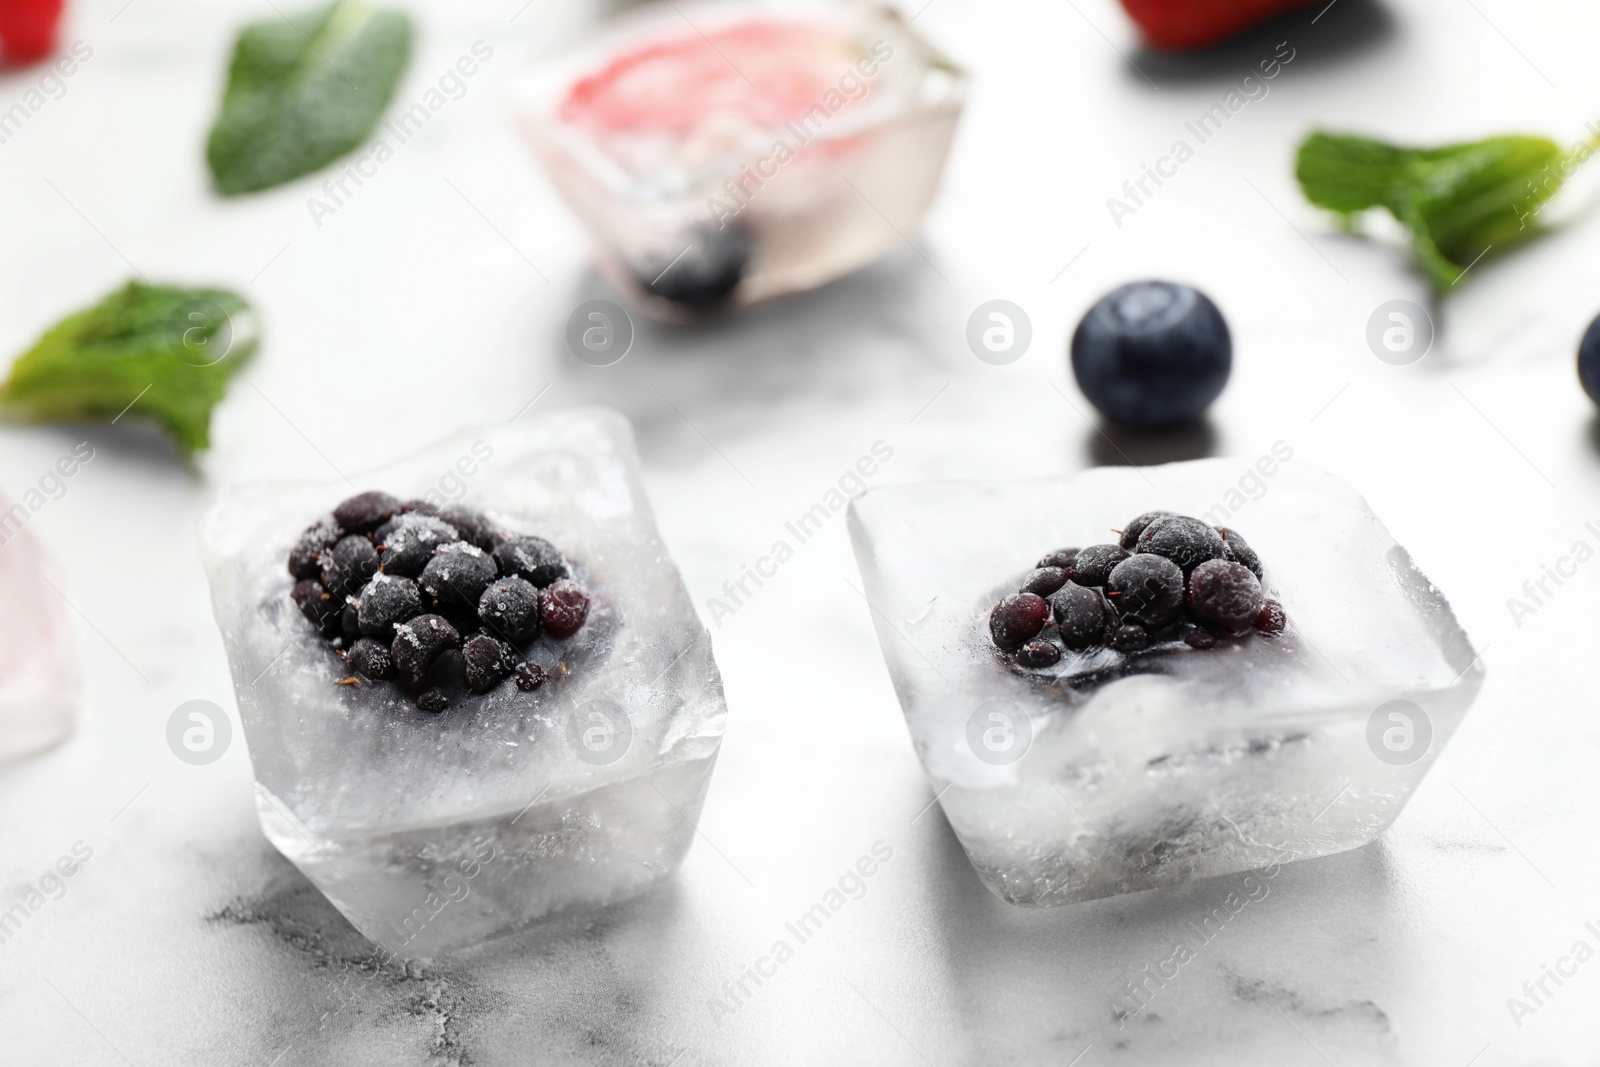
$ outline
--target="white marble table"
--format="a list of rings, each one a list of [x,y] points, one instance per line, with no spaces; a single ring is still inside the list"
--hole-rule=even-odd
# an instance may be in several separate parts
[[[233,204],[209,196],[199,148],[218,96],[232,26],[271,5],[228,0],[77,0],[71,27],[94,57],[0,152],[0,352],[18,353],[48,324],[130,276],[236,285],[262,307],[267,343],[217,414],[214,450],[190,470],[137,428],[0,429],[0,487],[13,496],[84,438],[97,457],[32,523],[65,574],[86,678],[82,725],[69,744],[0,773],[0,906],[18,898],[79,841],[93,856],[0,950],[0,1021],[8,1063],[25,1064],[1236,1064],[1593,1065],[1600,962],[1581,965],[1533,1014],[1514,1020],[1506,1002],[1600,926],[1595,625],[1600,566],[1585,566],[1519,626],[1506,602],[1600,520],[1600,426],[1571,369],[1577,334],[1599,307],[1592,216],[1511,259],[1477,268],[1442,312],[1436,350],[1409,369],[1380,364],[1362,340],[1374,307],[1424,290],[1391,249],[1335,236],[1293,187],[1291,147],[1315,122],[1423,141],[1527,129],[1573,138],[1600,107],[1599,10],[1556,0],[1340,0],[1312,26],[1313,7],[1217,57],[1189,65],[1141,53],[1113,0],[1025,3],[931,0],[917,21],[976,72],[975,91],[943,194],[917,245],[826,291],[699,332],[643,329],[630,357],[609,369],[579,364],[559,340],[568,312],[603,288],[587,267],[582,237],[509,129],[498,84],[519,61],[568,39],[593,12],[554,0],[412,1],[423,31],[402,100],[418,95],[477,39],[496,50],[477,80],[320,229],[306,207],[312,181]],[[244,745],[204,768],[177,761],[163,738],[168,715],[191,698],[234,704],[194,547],[194,523],[215,484],[265,473],[353,472],[463,424],[508,420],[537,395],[524,417],[588,401],[616,405],[636,421],[662,526],[698,602],[714,594],[878,439],[895,451],[875,481],[1058,473],[1097,463],[1216,453],[1248,464],[1278,440],[1355,482],[1452,600],[1488,664],[1481,700],[1398,824],[1368,849],[1287,867],[1123,1027],[1112,1003],[1230,891],[1228,879],[1039,913],[1008,908],[979,886],[921,777],[861,599],[842,521],[836,519],[713,634],[733,715],[696,846],[674,880],[645,899],[436,962],[364,977],[360,939],[258,833]],[[1114,282],[1152,274],[1197,281],[1228,313],[1237,341],[1234,377],[1205,432],[1155,446],[1101,437],[1064,366],[1065,339],[1084,308]],[[1104,202],[1286,39],[1296,58],[1119,229]],[[725,991],[875,842],[894,854],[824,930],[735,1005]],[[1036,341],[1020,363],[989,367],[964,347],[966,315],[995,296],[1027,308]],[[0,77],[0,109],[34,84],[23,72]]]

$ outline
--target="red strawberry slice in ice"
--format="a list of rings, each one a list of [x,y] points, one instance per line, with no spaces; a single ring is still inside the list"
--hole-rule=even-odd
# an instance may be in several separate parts
[[[46,57],[54,50],[56,29],[63,5],[62,0],[0,0],[0,60],[16,64],[31,63]]]

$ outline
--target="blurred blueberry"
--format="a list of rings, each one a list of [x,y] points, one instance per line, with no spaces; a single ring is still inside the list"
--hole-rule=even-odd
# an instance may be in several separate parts
[[[1600,318],[1596,318],[1587,329],[1580,344],[1578,359],[1578,373],[1583,389],[1595,403],[1600,404]]]
[[[1073,335],[1070,362],[1081,390],[1108,420],[1131,429],[1154,429],[1181,423],[1202,413],[1223,390],[1231,369],[1231,338],[1224,318],[1211,299],[1190,287],[1158,280],[1128,284],[1108,294],[1089,310]]]
[[[752,255],[754,243],[749,229],[736,223],[722,229],[703,223],[686,234],[683,251],[671,259],[647,263],[635,270],[640,282],[649,293],[695,312],[707,312],[718,308],[730,299],[742,280]]]

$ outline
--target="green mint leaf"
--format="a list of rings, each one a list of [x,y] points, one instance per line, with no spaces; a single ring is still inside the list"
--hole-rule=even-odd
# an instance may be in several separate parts
[[[208,140],[207,158],[217,190],[226,196],[271,188],[313,172],[359,147],[370,135],[391,98],[409,57],[412,25],[405,14],[354,0],[339,0],[327,7],[290,17],[280,16],[246,27],[236,43],[221,111]]]
[[[154,286],[131,282],[96,305],[68,316],[14,362],[9,379],[0,388],[0,407],[13,416],[34,421],[116,421],[122,417],[156,422],[187,456],[208,447],[211,412],[224,395],[229,378],[255,353],[257,342],[254,312],[242,297],[228,291]]]
[[[1365,138],[1315,133],[1299,149],[1296,175],[1309,201],[1339,214],[1348,226],[1358,212],[1377,207],[1385,208],[1411,232],[1415,253],[1437,291],[1448,290],[1483,254],[1503,251],[1538,232],[1536,215],[1545,202],[1560,188],[1565,172],[1570,172],[1569,155],[1548,138],[1504,135],[1477,142],[1423,149],[1393,145]],[[1575,154],[1586,160],[1590,149],[1580,145]]]

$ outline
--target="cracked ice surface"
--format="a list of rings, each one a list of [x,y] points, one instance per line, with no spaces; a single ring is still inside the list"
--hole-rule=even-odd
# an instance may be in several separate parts
[[[642,488],[630,429],[622,415],[590,408],[460,436],[362,478],[360,486],[418,498],[452,484],[460,459],[473,456],[465,503],[484,511],[506,531],[539,534],[561,547],[594,601],[589,622],[565,643],[542,638],[528,655],[556,671],[551,681],[529,694],[510,681],[434,716],[419,711],[391,684],[334,685],[349,673],[290,601],[286,555],[299,532],[353,491],[346,482],[257,482],[224,490],[202,524],[202,548],[257,782],[258,808],[265,833],[365,935],[396,953],[416,957],[506,933],[564,907],[607,904],[643,890],[674,871],[690,844],[723,732],[726,710],[709,638],[658,535]],[[595,709],[621,708],[627,719],[611,740],[631,732],[619,757],[578,758]]]
[[[1040,906],[1068,903],[1351,849],[1369,842],[1391,824],[1477,694],[1483,673],[1448,604],[1350,486],[1317,467],[1286,461],[1258,500],[1238,505],[1239,462],[1216,458],[1150,469],[1100,468],[1071,477],[1024,483],[932,483],[871,489],[850,508],[851,534],[884,653],[919,757],[951,825],[984,883],[1008,902]],[[987,612],[1047,550],[1115,540],[1110,528],[1157,508],[1193,515],[1237,529],[1262,556],[1268,593],[1284,603],[1291,629],[1277,640],[1255,635],[1205,651],[1184,646],[1130,657],[1108,650],[1065,657],[1052,677],[1029,678],[1009,670],[995,657],[986,627]],[[1368,742],[1369,721],[1379,706],[1397,698],[1420,705],[1432,730],[1424,755],[1405,765],[1381,760]],[[968,741],[994,720],[979,709],[994,700],[1032,740],[1013,762],[984,762]]]

